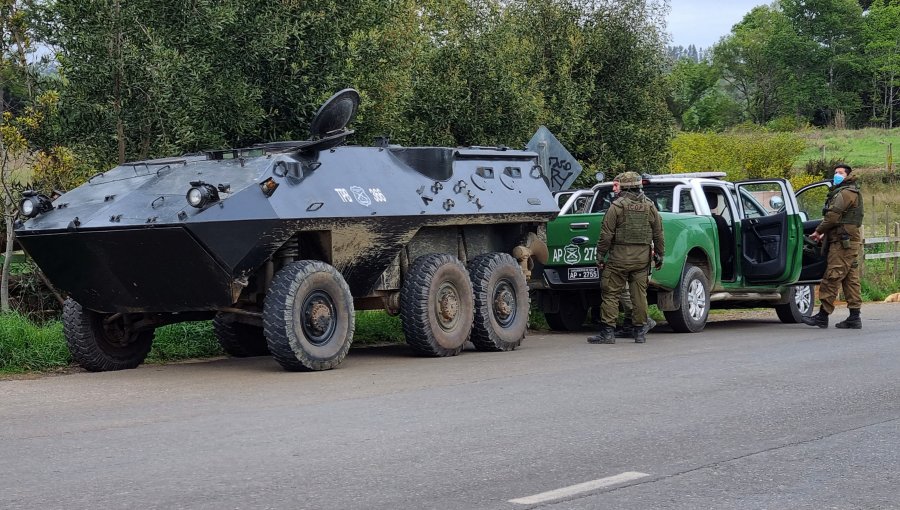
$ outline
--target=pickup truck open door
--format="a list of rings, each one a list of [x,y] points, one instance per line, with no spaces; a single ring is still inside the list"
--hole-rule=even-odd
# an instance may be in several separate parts
[[[800,217],[802,221],[804,238],[813,233],[823,219],[823,209],[827,195],[832,185],[830,181],[823,181],[803,187],[795,193]],[[822,279],[827,263],[827,244],[817,245],[805,238],[802,259],[802,269],[799,279],[799,283],[817,283]]]
[[[761,284],[791,284],[800,276],[803,236],[801,220],[790,183],[781,179],[736,182],[735,189],[739,211],[740,227],[740,256],[741,273],[748,285]]]

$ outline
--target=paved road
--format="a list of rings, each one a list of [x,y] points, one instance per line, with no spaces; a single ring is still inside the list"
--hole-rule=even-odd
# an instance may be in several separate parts
[[[145,367],[120,373],[76,374],[32,380],[0,381],[0,508],[198,508],[379,509],[650,508],[900,508],[900,305],[866,305],[863,332],[826,331],[764,319],[712,323],[699,335],[653,332],[647,344],[587,345],[581,335],[533,336],[515,353],[465,353],[453,359],[417,359],[402,346],[353,350],[340,369],[319,373],[288,373],[266,358]],[[593,481],[545,498],[522,499]]]

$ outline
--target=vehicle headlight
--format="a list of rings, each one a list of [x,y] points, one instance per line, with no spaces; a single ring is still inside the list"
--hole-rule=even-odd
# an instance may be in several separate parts
[[[30,218],[36,215],[37,209],[36,205],[33,198],[24,198],[20,203],[20,211],[22,215]]]
[[[54,209],[52,202],[47,196],[40,194],[33,190],[28,190],[23,193],[23,197],[19,203],[19,211],[25,218],[32,218],[42,213],[50,211]]]
[[[218,192],[214,186],[202,183],[191,183],[194,184],[188,191],[186,195],[186,200],[192,207],[199,208],[203,208],[210,204],[219,200]]]

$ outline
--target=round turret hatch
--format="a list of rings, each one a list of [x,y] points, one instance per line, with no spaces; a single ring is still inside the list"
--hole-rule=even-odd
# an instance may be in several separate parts
[[[360,100],[359,92],[351,88],[338,91],[322,105],[316,114],[310,125],[310,134],[312,141],[337,134],[346,129],[347,125],[352,121],[356,114]]]

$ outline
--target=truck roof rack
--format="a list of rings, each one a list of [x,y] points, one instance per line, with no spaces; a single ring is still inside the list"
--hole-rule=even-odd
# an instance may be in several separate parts
[[[710,171],[708,172],[699,172],[677,173],[651,175],[651,180],[655,178],[703,178],[720,179],[727,176],[726,172],[716,171]]]

